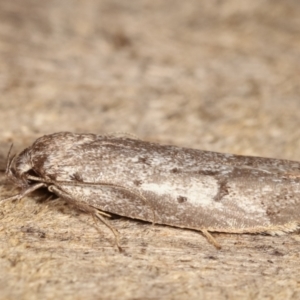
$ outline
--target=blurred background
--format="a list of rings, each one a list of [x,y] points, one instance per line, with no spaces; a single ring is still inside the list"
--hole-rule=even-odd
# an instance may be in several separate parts
[[[243,1],[238,0],[220,1],[157,1],[153,0],[133,1],[100,0],[76,1],[67,0],[59,1],[14,0],[10,1],[0,1],[0,136],[1,140],[22,138],[26,135],[41,134],[64,130],[96,133],[122,131],[134,133],[143,138],[219,151],[293,158],[300,158],[297,154],[300,144],[299,117],[300,99],[300,4],[297,0],[277,1]]]
[[[10,1],[0,0],[0,140],[20,140],[26,136],[36,136],[57,131],[91,132],[98,133],[123,131],[134,133],[141,138],[216,151],[299,159],[300,137],[299,122],[300,92],[300,4],[298,0],[274,1],[270,0],[256,1],[237,0],[221,1],[138,0],[126,1],[117,0],[57,1],[18,0]]]
[[[300,0],[229,0],[189,1],[169,0],[12,0],[0,0],[0,171],[5,170],[5,160],[9,146],[13,141],[15,151],[24,147],[43,134],[62,131],[103,133],[128,132],[147,140],[214,151],[300,160]],[[120,231],[125,253],[121,255],[114,249],[110,232],[103,226],[97,231],[90,217],[68,208],[62,200],[42,203],[30,196],[20,203],[2,202],[0,209],[0,299],[147,299],[223,299],[300,299],[299,276],[299,235],[288,235],[281,237],[215,234],[223,249],[215,250],[199,233],[122,219],[112,220],[112,225]],[[0,172],[1,199],[16,192],[5,185],[4,172]]]

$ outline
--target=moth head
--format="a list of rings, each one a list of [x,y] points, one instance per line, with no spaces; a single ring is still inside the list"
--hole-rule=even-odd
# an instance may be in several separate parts
[[[29,148],[24,149],[22,152],[17,155],[10,156],[12,145],[11,147],[8,154],[6,169],[6,172],[5,172],[7,180],[11,181],[11,182],[19,187],[24,188],[29,186],[29,182],[27,178],[27,177],[32,169],[32,164],[30,158],[29,152]]]

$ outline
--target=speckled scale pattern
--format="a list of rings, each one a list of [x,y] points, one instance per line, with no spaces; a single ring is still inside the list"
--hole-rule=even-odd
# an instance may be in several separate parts
[[[90,134],[77,134],[65,132],[42,136],[31,146],[14,158],[7,172],[10,179],[24,189],[34,183],[26,178],[27,174],[33,174],[45,181],[48,187],[54,185],[66,193],[77,203],[83,203],[107,212],[127,217],[179,227],[201,230],[240,233],[259,233],[280,234],[297,230],[300,222],[300,162],[257,157],[240,156],[157,144],[129,138]]]

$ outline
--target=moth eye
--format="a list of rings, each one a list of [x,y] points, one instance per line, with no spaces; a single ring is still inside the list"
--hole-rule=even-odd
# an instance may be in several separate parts
[[[29,176],[38,177],[40,177],[39,174],[38,174],[32,169],[29,170],[21,174],[20,178],[22,178],[22,180],[25,184],[26,181],[26,184],[29,184],[33,181],[27,177]]]

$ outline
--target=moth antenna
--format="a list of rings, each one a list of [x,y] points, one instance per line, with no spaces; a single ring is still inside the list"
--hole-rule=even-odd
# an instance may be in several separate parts
[[[10,147],[8,152],[7,157],[6,169],[5,174],[8,174],[9,169],[12,163],[15,156],[14,154],[11,158],[10,156],[13,146],[13,142]]]
[[[92,214],[94,220],[97,226],[98,224],[95,219],[95,216],[99,220],[111,230],[114,235],[115,239],[115,243],[120,253],[121,251],[122,253],[122,249],[119,242],[119,234],[117,230],[112,226],[111,225],[107,220],[104,219],[102,215],[106,215],[105,213],[97,211],[93,211],[95,212]]]

